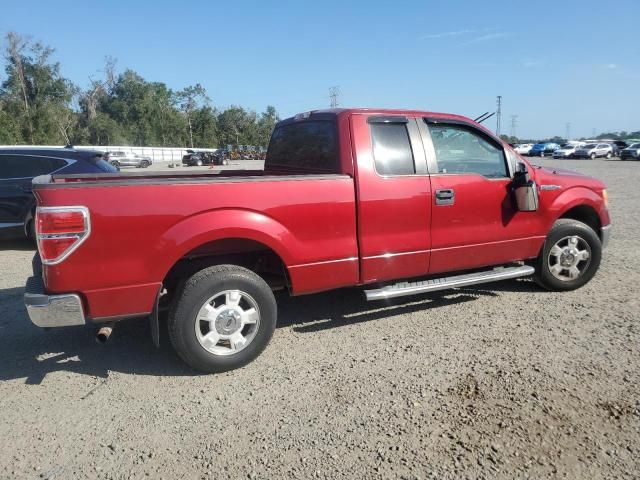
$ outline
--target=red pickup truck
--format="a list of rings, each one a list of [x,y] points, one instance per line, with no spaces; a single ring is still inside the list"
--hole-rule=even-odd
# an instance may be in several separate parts
[[[596,273],[611,230],[604,183],[572,172],[532,166],[487,129],[463,116],[417,111],[358,109],[312,110],[280,122],[273,131],[263,171],[245,171],[42,176],[34,180],[33,190],[37,199],[36,226],[39,253],[34,260],[34,276],[26,283],[25,302],[31,321],[42,328],[95,323],[106,339],[114,322],[131,317],[150,317],[154,342],[158,342],[158,312],[167,309],[169,338],[180,356],[194,368],[208,373],[241,367],[256,358],[268,344],[276,326],[277,308],[273,290],[286,289],[293,296],[351,286],[362,286],[371,301],[532,275],[541,286],[553,290],[571,290],[586,284]]]

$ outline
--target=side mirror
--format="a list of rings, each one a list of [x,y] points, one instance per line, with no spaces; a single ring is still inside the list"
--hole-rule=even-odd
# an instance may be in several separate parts
[[[512,188],[515,198],[518,211],[527,212],[537,211],[538,207],[538,194],[537,187],[534,181],[530,179],[526,165],[519,162],[516,166],[514,177],[512,184]]]

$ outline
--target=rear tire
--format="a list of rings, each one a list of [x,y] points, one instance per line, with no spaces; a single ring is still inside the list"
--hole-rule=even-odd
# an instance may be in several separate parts
[[[574,219],[560,219],[555,222],[546,239],[541,253],[536,262],[536,272],[534,278],[536,282],[545,289],[557,291],[565,291],[574,290],[583,286],[591,280],[599,268],[602,252],[602,244],[597,234],[587,225]]]
[[[612,158],[612,156],[611,152],[609,152],[606,154],[606,158],[608,159]]]
[[[218,265],[203,269],[189,278],[173,304],[168,317],[169,337],[174,348],[180,357],[193,368],[204,373],[214,373],[227,371],[242,367],[258,357],[268,344],[276,327],[277,307],[274,295],[267,283],[252,271],[233,265]]]
[[[591,153],[589,158],[592,160],[596,159],[596,155],[595,153]]]
[[[150,166],[150,162],[146,160],[144,160],[140,163],[140,167],[143,168],[148,168]]]

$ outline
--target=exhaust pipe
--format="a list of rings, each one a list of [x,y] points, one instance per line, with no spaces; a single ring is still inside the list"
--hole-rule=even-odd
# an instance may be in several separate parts
[[[112,333],[114,325],[114,323],[110,323],[101,327],[98,331],[96,335],[96,339],[97,343],[102,344],[106,343],[110,337]]]

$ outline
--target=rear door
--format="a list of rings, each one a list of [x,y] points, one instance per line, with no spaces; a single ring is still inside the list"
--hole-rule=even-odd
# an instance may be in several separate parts
[[[456,121],[449,122],[436,119],[424,119],[421,126],[431,173],[432,202],[430,274],[469,269],[510,262],[535,256],[535,244],[531,234],[535,221],[534,214],[517,211],[509,190],[512,169],[502,143],[474,125]]]
[[[356,178],[358,218],[358,234],[360,257],[361,279],[363,283],[419,276],[427,274],[429,262],[431,209],[431,189],[424,150],[415,118],[400,115],[382,116],[356,114],[351,117],[352,143],[356,158],[357,174]]]

